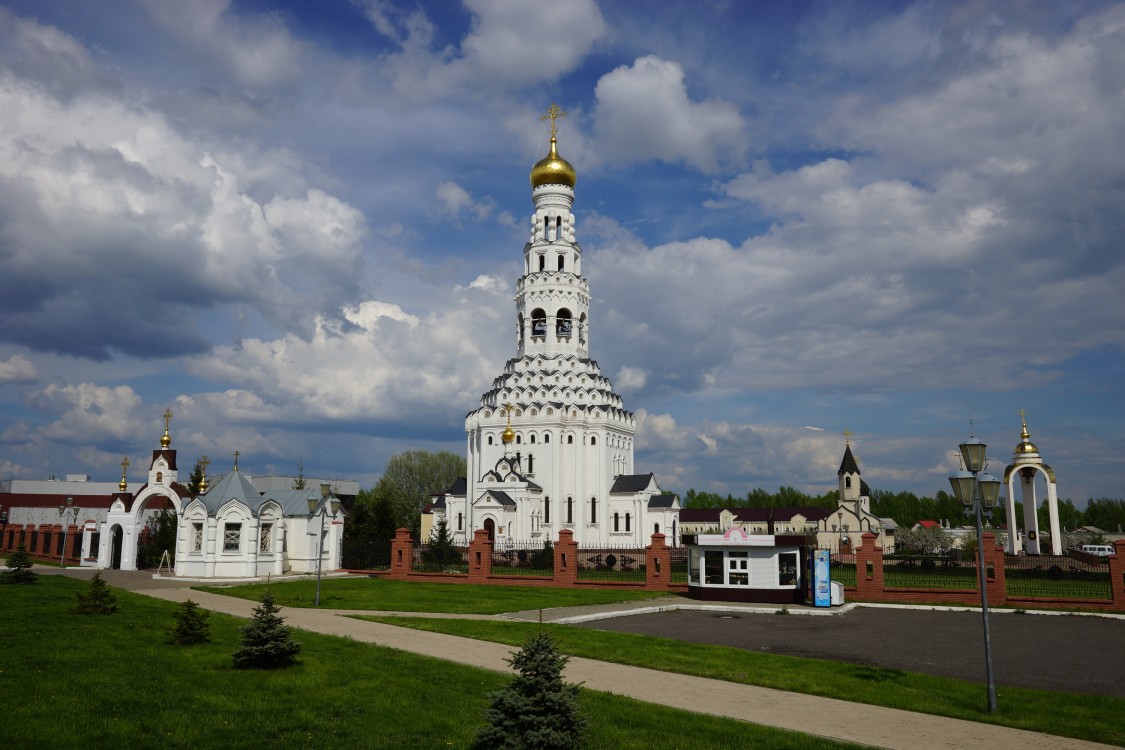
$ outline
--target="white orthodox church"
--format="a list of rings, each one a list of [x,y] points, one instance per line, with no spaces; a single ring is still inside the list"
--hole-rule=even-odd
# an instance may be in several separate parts
[[[178,479],[177,451],[172,448],[169,430],[170,411],[165,412],[165,429],[158,448],[153,450],[146,483],[130,493],[125,476],[128,460],[123,460],[121,480],[103,521],[87,531],[97,535],[91,546],[99,568],[138,569],[137,548],[155,513],[164,508],[175,512],[177,527],[175,550],[169,550],[168,573],[189,578],[249,578],[310,573],[340,569],[344,516],[341,504],[328,483],[308,482],[304,489],[284,488],[258,489],[249,477],[239,472],[235,452],[233,470],[210,485],[205,473],[195,496]]]
[[[550,152],[530,170],[533,208],[530,237],[523,250],[523,272],[516,284],[515,313],[516,353],[481,398],[479,407],[466,416],[468,477],[437,498],[431,509],[437,518],[443,515],[456,541],[463,543],[478,529],[486,529],[492,538],[525,541],[555,541],[561,529],[571,529],[579,546],[646,545],[653,533],[661,532],[676,542],[680,498],[663,492],[652,474],[635,474],[633,455],[636,421],[590,355],[589,282],[582,275],[582,249],[576,238],[573,206],[577,172],[558,152],[555,118],[566,114],[553,105],[543,119],[551,119]]]

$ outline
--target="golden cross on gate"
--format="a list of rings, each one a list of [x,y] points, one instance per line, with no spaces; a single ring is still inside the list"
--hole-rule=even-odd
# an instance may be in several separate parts
[[[557,134],[556,118],[561,117],[565,117],[567,113],[559,108],[558,105],[553,103],[547,111],[547,113],[541,116],[541,120],[551,119],[551,137],[555,138]]]

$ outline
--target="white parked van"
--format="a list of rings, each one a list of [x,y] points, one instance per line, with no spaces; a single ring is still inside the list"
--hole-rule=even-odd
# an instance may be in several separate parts
[[[1081,551],[1098,556],[1109,556],[1115,554],[1115,548],[1111,545],[1081,545]]]

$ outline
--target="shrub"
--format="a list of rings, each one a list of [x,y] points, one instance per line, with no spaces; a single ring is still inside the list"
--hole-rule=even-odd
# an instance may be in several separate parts
[[[39,575],[31,570],[32,562],[23,544],[19,544],[18,548],[10,557],[6,563],[8,570],[0,574],[0,583],[9,584],[35,584]]]
[[[546,634],[540,633],[531,637],[520,651],[508,662],[520,673],[507,687],[489,694],[490,705],[483,713],[489,725],[477,731],[474,747],[483,750],[567,750],[581,746],[588,721],[581,715],[577,699],[578,686],[564,683],[561,675],[568,658],[559,653],[553,640]]]
[[[276,605],[271,591],[267,589],[263,594],[260,605],[254,609],[252,618],[248,624],[239,629],[244,634],[239,647],[233,655],[235,668],[246,668],[267,669],[284,667],[293,663],[301,647],[300,643],[293,640],[291,636],[291,630],[277,613],[280,609]]]
[[[98,614],[111,614],[117,611],[116,597],[102,578],[99,570],[90,581],[90,589],[88,593],[80,593],[76,594],[78,602],[77,606],[71,610],[75,613],[91,615]]]
[[[197,603],[189,599],[183,602],[173,614],[175,624],[169,628],[169,634],[172,643],[179,645],[192,645],[210,642],[210,634],[208,622],[209,612],[201,609]]]

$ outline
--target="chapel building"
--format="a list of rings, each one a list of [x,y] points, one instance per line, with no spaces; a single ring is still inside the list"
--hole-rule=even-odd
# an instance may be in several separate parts
[[[558,154],[556,118],[565,114],[554,105],[542,119],[551,119],[550,153],[532,167],[530,177],[533,207],[530,236],[523,249],[523,269],[515,287],[515,355],[480,399],[480,405],[466,416],[467,477],[436,497],[430,512],[444,518],[457,543],[466,543],[476,529],[486,529],[492,539],[526,542],[556,541],[559,530],[572,529],[575,541],[582,547],[647,544],[653,533],[663,533],[676,543],[680,498],[662,491],[652,473],[636,473],[633,455],[636,421],[590,354],[590,285],[582,273],[582,248],[577,239],[573,206],[577,176],[573,166]]]

